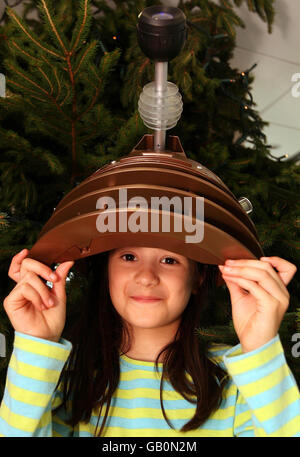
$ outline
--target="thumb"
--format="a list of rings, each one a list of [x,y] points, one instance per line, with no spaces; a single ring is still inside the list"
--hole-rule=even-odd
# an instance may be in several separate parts
[[[74,261],[69,261],[61,263],[56,269],[55,272],[58,278],[53,284],[52,290],[55,296],[59,299],[65,299],[65,285],[67,276],[70,270],[74,264]]]

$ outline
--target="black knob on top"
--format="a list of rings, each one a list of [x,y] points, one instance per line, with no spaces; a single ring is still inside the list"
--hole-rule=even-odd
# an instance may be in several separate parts
[[[179,8],[160,6],[146,7],[138,16],[137,30],[138,36],[138,42],[141,49],[146,56],[152,60],[162,62],[170,61],[178,55],[184,46],[187,36],[187,31],[186,18],[184,14]]]

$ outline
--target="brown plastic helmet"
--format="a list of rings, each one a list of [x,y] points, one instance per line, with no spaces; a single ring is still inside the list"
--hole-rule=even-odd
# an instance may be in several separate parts
[[[187,158],[178,137],[168,135],[166,149],[162,152],[154,150],[154,135],[144,135],[130,154],[102,167],[76,187],[63,198],[42,230],[37,241],[29,252],[29,257],[49,265],[66,261],[79,259],[117,248],[129,246],[140,246],[161,248],[182,255],[198,262],[217,265],[223,264],[227,258],[236,259],[255,259],[264,255],[258,239],[257,231],[252,221],[237,199],[220,178],[200,163]],[[165,199],[169,206],[163,205],[154,207],[153,203],[155,196],[161,202]],[[138,220],[148,221],[148,226],[135,224]],[[199,239],[191,234],[191,227],[198,231]],[[198,202],[202,202],[201,221],[198,212]],[[169,223],[164,226],[163,218],[169,216]],[[110,224],[103,228],[103,220],[109,220]],[[219,273],[217,285],[224,283]],[[184,203],[180,206],[172,205],[171,201]],[[184,204],[190,202],[187,213]]]

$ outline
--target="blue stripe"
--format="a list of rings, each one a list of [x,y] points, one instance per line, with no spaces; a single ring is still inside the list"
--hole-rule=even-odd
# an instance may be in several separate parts
[[[134,430],[148,429],[171,430],[164,418],[160,419],[152,418],[125,418],[116,416],[112,416],[109,421],[108,426],[126,428]],[[233,427],[233,417],[223,420],[210,419],[203,424],[199,429],[208,430],[222,430],[229,429]],[[191,414],[191,417],[186,419],[168,419],[174,428],[179,431],[193,416]],[[93,415],[90,422],[95,426],[97,421],[97,417]]]
[[[40,406],[33,405],[24,403],[24,402],[13,399],[15,398],[10,397],[7,391],[5,391],[3,399],[4,402],[11,412],[17,414],[22,415],[28,418],[33,419],[39,419],[42,415],[45,410],[45,408]]]
[[[55,421],[55,417],[53,417],[53,423],[52,421],[53,430],[64,437],[72,436],[72,427],[66,424],[63,425],[56,422]]]
[[[28,437],[32,436],[32,433],[30,432],[23,431],[18,428],[11,426],[1,417],[0,418],[0,429],[2,434],[7,437]]]
[[[248,401],[251,405],[251,408],[254,409],[269,405],[273,402],[280,398],[284,393],[294,385],[292,381],[288,375],[282,380],[282,381],[271,388],[260,393],[255,395],[256,396],[249,397]]]
[[[60,338],[59,342],[55,342],[50,340],[48,340],[30,335],[21,332],[15,331],[15,335],[21,337],[19,338],[26,339],[31,341],[35,341],[41,344],[45,344],[47,346],[53,346],[58,348],[62,348],[62,345],[64,349],[69,350],[72,348],[72,343],[67,340],[63,338]]]
[[[76,437],[91,437],[95,436],[91,433],[84,431],[80,431],[80,435],[78,432],[75,432],[73,436]],[[100,428],[99,430],[98,428],[97,433],[99,433]]]
[[[13,352],[17,360],[24,363],[34,366],[47,369],[57,370],[59,375],[65,362],[60,360],[49,357],[46,357],[42,355],[32,353],[15,347]]]
[[[240,426],[235,428],[234,432],[234,436],[243,437],[255,437],[255,434],[253,428],[253,423],[250,419],[249,421],[247,421],[243,424]],[[245,429],[249,427],[251,428],[248,430]]]
[[[51,437],[52,435],[52,424],[50,421],[50,423],[43,427],[40,427],[36,429],[36,430],[32,436],[35,437]]]
[[[269,431],[269,433],[272,433],[276,431],[281,428],[284,424],[293,419],[296,417],[299,417],[299,424],[300,422],[300,417],[299,413],[300,409],[300,401],[298,398],[297,400],[289,405],[285,408],[277,415],[263,422],[264,429]]]
[[[7,377],[10,382],[14,385],[25,390],[28,390],[32,392],[46,394],[52,394],[56,386],[56,383],[49,382],[37,380],[18,374],[13,368],[9,366],[7,373]]]
[[[155,379],[151,379],[139,378],[138,379],[126,380],[120,380],[118,388],[122,389],[127,390],[138,388],[146,388],[159,389],[160,387],[160,381]],[[164,390],[168,391],[172,391],[174,390],[170,385],[168,382],[164,381]]]
[[[125,373],[130,371],[135,370],[150,372],[156,372],[155,366],[153,362],[153,366],[148,366],[140,365],[133,363],[129,363],[123,359],[121,357],[120,360],[121,371]],[[158,373],[162,373],[162,367],[158,367]]]
[[[242,353],[241,350],[241,345],[240,343],[232,347],[228,350],[226,352],[224,355],[225,359],[229,358],[230,359],[235,361],[233,362],[244,360],[258,354],[266,349],[270,346],[274,345],[274,347],[277,342],[281,343],[278,333],[275,337],[263,345],[254,350],[247,353]],[[240,353],[241,354],[232,356],[230,355],[238,349]],[[283,350],[282,345],[281,347]],[[228,362],[230,361],[229,359]]]
[[[275,371],[286,364],[285,357],[281,354],[279,354],[273,358],[268,362],[258,367],[252,369],[240,374],[234,375],[233,376],[235,383],[239,386],[253,382],[257,381],[267,376],[272,372]],[[230,364],[228,368],[230,371]]]
[[[129,409],[140,408],[148,408],[161,409],[160,400],[151,398],[141,397],[134,397],[134,399],[130,399],[118,398],[114,395],[112,398],[112,405],[120,407]],[[163,404],[165,409],[168,410],[192,409],[196,407],[196,404],[190,403],[184,399],[172,400],[166,400],[163,395]],[[235,406],[236,396],[232,395],[222,401],[219,409],[224,410],[231,406]]]

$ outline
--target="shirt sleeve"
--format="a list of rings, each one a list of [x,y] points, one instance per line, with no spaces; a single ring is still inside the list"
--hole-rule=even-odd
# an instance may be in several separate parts
[[[0,437],[46,437],[57,436],[53,426],[52,409],[60,403],[59,392],[55,391],[62,370],[68,358],[73,345],[62,337],[58,343],[24,334],[20,332],[15,332],[13,351],[8,367],[4,393],[0,407]],[[63,424],[65,436],[69,436],[72,431],[70,426]]]
[[[234,436],[283,437],[300,437],[300,393],[295,379],[287,363],[279,336],[277,336],[261,347],[248,353],[242,353],[241,344],[237,345],[225,352],[223,359],[226,369],[238,388],[234,426]]]

